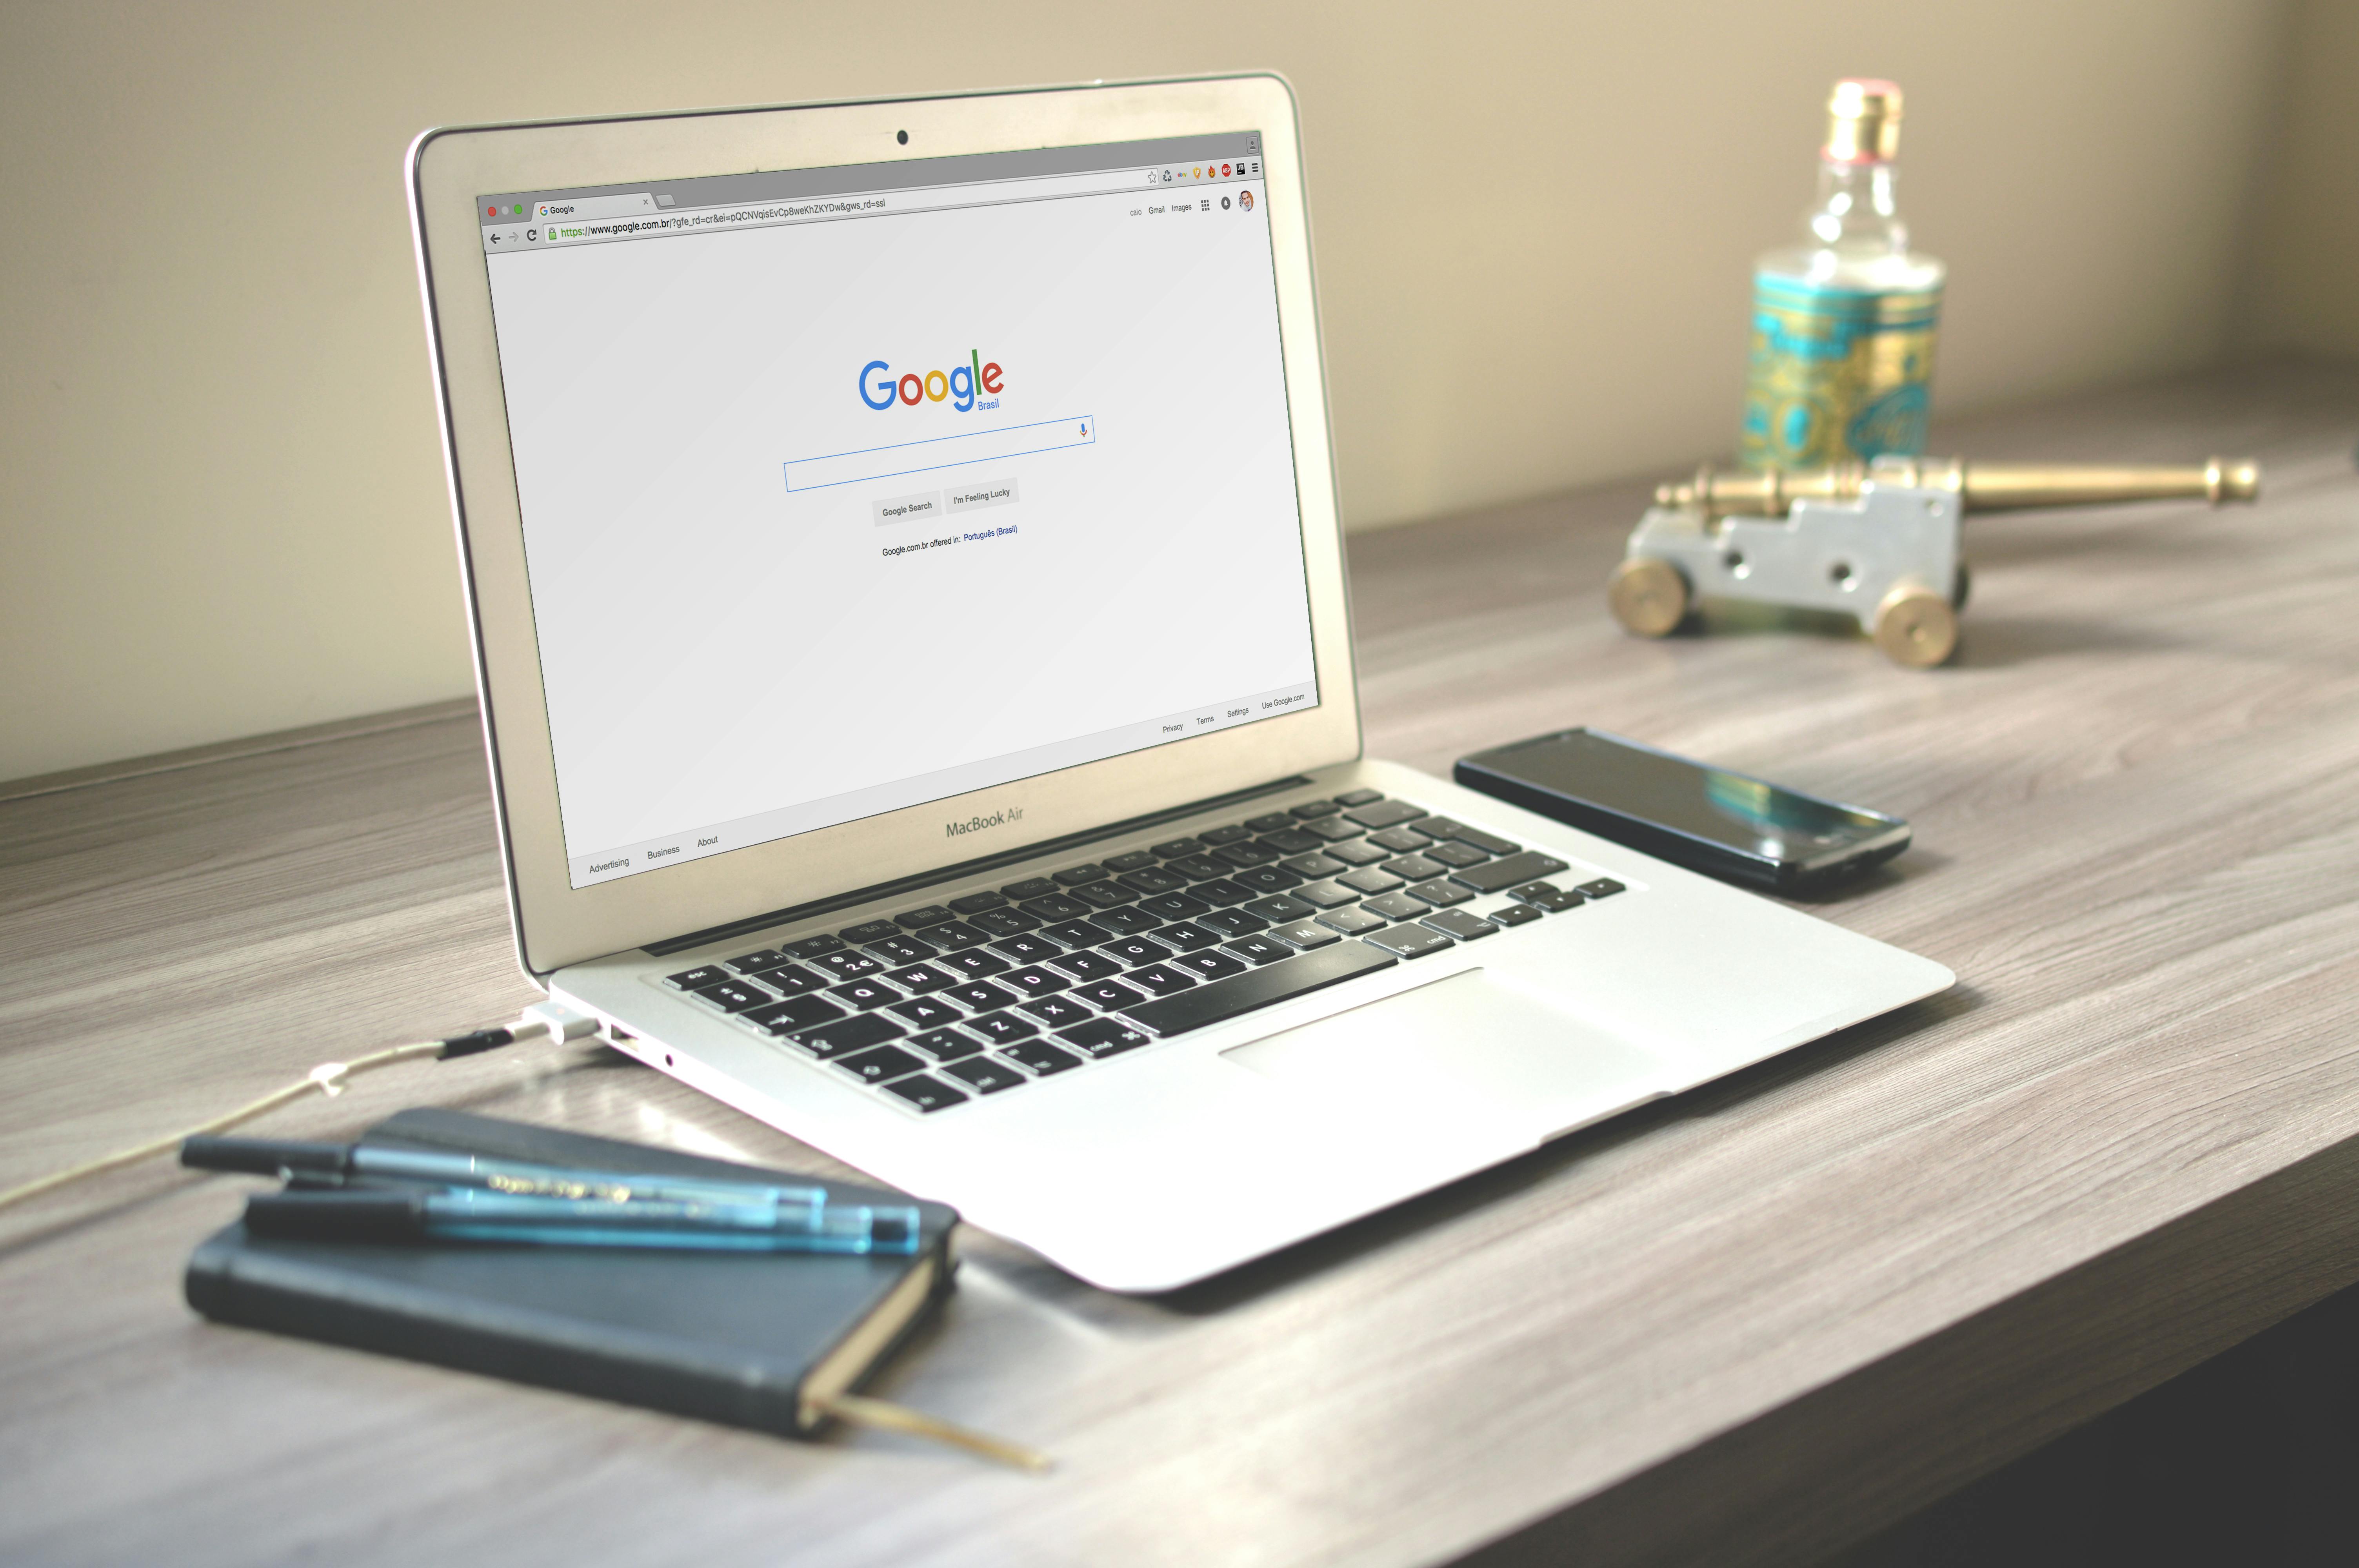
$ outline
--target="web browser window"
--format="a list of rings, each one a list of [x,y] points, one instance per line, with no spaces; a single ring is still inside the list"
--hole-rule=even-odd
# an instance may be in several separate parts
[[[571,880],[584,886],[1287,713],[1319,702],[1258,135],[1234,135],[484,197],[479,201]]]

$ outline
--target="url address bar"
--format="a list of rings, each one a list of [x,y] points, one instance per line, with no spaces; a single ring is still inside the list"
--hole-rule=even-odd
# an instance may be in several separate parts
[[[541,246],[696,232],[704,230],[826,221],[876,211],[909,212],[1010,200],[1140,191],[1164,189],[1161,169],[1137,168],[906,190],[753,202],[673,211],[640,212],[625,216],[552,222],[542,229]]]

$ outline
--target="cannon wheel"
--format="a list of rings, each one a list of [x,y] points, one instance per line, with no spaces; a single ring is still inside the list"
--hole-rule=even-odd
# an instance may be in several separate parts
[[[1896,664],[1910,668],[1929,668],[1945,663],[1956,650],[1958,618],[1949,600],[1920,582],[1907,579],[1895,585],[1879,604],[1872,633],[1880,650]]]
[[[1631,557],[1617,565],[1609,584],[1608,603],[1616,620],[1631,633],[1652,638],[1667,635],[1683,621],[1691,603],[1688,581],[1677,567],[1657,557]]]

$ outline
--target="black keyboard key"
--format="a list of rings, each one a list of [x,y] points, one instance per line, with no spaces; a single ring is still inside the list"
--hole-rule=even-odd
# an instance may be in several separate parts
[[[1019,999],[1017,992],[988,981],[975,980],[953,987],[940,994],[955,1000],[971,1011],[979,1012],[992,1011],[1011,1005]]]
[[[1435,838],[1454,840],[1493,855],[1515,853],[1521,847],[1497,836],[1446,817],[1428,817],[1419,821],[1417,825],[1419,830]]]
[[[1495,892],[1517,886],[1568,869],[1566,862],[1536,850],[1526,850],[1474,867],[1451,871],[1452,879],[1478,892]]]
[[[1527,905],[1548,914],[1560,913],[1578,907],[1588,901],[1577,892],[1550,889],[1543,892],[1527,888],[1517,890],[1515,895]]]
[[[1004,894],[988,890],[950,900],[949,907],[961,914],[971,915],[1004,907],[1008,902]]]
[[[1201,853],[1204,847],[1200,839],[1186,838],[1158,844],[1152,847],[1153,854],[1165,859],[1171,859]]]
[[[902,1025],[881,1014],[870,1013],[790,1033],[789,1039],[826,1059],[902,1037],[907,1032]]]
[[[1257,966],[1273,963],[1292,957],[1297,950],[1266,935],[1241,937],[1223,944],[1221,952],[1241,957]]]
[[[1356,890],[1364,895],[1374,895],[1389,892],[1403,885],[1403,878],[1390,874],[1388,871],[1371,867],[1354,871],[1336,880],[1343,885]]]
[[[902,992],[876,979],[865,979],[844,982],[825,994],[831,999],[853,1009],[865,1011],[902,998]]]
[[[885,1045],[832,1058],[832,1065],[866,1082],[880,1083],[922,1070],[926,1064],[922,1059],[896,1045]]]
[[[1364,806],[1384,799],[1381,792],[1371,789],[1361,789],[1341,794],[1335,797],[1338,804],[1346,808]]]
[[[1289,808],[1289,815],[1299,820],[1310,820],[1338,814],[1343,808],[1333,800],[1320,800],[1298,805]]]
[[[1413,853],[1425,848],[1431,840],[1413,828],[1395,827],[1385,831],[1370,834],[1366,841],[1384,848],[1397,854]]]
[[[941,1027],[907,1039],[903,1044],[938,1062],[956,1061],[980,1053],[984,1049],[981,1041],[955,1027]]]
[[[728,960],[729,967],[742,974],[754,974],[762,970],[786,965],[789,960],[787,955],[774,948],[766,948]]]
[[[1068,989],[1071,981],[1067,977],[1038,966],[1029,966],[1014,970],[999,978],[996,983],[1024,997],[1040,997]]]
[[[1092,913],[1092,907],[1060,892],[1026,900],[1019,908],[1045,921],[1059,922],[1079,919]]]
[[[1329,911],[1318,917],[1319,923],[1332,927],[1346,935],[1356,935],[1382,928],[1389,923],[1383,918],[1357,908],[1344,908]]]
[[[975,1058],[957,1061],[945,1068],[945,1073],[959,1079],[980,1094],[986,1095],[998,1092],[1027,1081],[1025,1076],[1013,1067],[990,1058]]]
[[[952,911],[937,903],[901,913],[894,917],[896,923],[905,928],[912,930],[925,929],[951,921],[953,917]]]
[[[846,980],[880,973],[886,966],[878,960],[864,954],[847,951],[840,951],[821,956],[812,962],[838,980]]]
[[[1275,812],[1247,819],[1244,826],[1256,833],[1267,833],[1289,827],[1292,818],[1285,812]]]
[[[1096,981],[1078,988],[1072,994],[1085,1000],[1102,1011],[1115,1011],[1146,1000],[1147,993],[1121,980],[1107,979]]]
[[[1600,878],[1578,885],[1576,891],[1590,899],[1601,899],[1625,891],[1625,885],[1611,878]]]
[[[1010,1012],[996,1012],[966,1021],[964,1027],[983,1035],[995,1044],[1004,1046],[1010,1043],[1030,1037],[1038,1033],[1038,1026]]]
[[[1165,923],[1141,907],[1128,907],[1102,913],[1093,920],[1119,936],[1127,937],[1154,930]]]
[[[1325,853],[1352,866],[1363,867],[1386,860],[1388,852],[1364,840],[1356,840],[1346,843],[1331,844]]]
[[[691,991],[729,979],[731,976],[726,969],[717,965],[703,965],[665,977],[665,984],[674,989],[685,991]]]
[[[1113,939],[1114,933],[1088,921],[1075,920],[1046,928],[1042,935],[1054,939],[1067,947],[1084,947],[1100,946]]]
[[[1317,906],[1290,896],[1280,895],[1263,898],[1243,906],[1244,911],[1273,924],[1281,924],[1310,917],[1317,913]]]
[[[848,1017],[845,1009],[822,997],[804,995],[751,1009],[740,1017],[774,1035],[788,1035],[799,1031]]]
[[[1037,1076],[1044,1076],[1082,1065],[1080,1057],[1046,1042],[1027,1041],[1002,1048],[1003,1054]]]
[[[1196,924],[1219,932],[1225,937],[1240,936],[1266,929],[1269,923],[1256,915],[1249,914],[1241,909],[1227,909],[1212,912],[1201,917]]]
[[[1184,874],[1176,874],[1160,867],[1149,867],[1124,873],[1119,880],[1125,886],[1143,895],[1167,895],[1178,892],[1187,886],[1187,879]]]
[[[1267,833],[1256,841],[1260,846],[1280,856],[1295,856],[1317,851],[1324,841],[1292,827],[1284,830]]]
[[[1498,928],[1491,923],[1462,910],[1445,909],[1425,916],[1421,924],[1461,941],[1471,941],[1496,934]]]
[[[1300,950],[1324,946],[1342,940],[1338,933],[1312,920],[1304,920],[1274,927],[1267,935]]]
[[[964,1017],[962,1010],[938,997],[927,996],[888,1005],[887,1011],[919,1030],[938,1030]]]
[[[1035,877],[1003,885],[999,891],[1011,900],[1018,902],[1054,893],[1059,890],[1053,881],[1043,877]]]
[[[844,945],[840,939],[831,934],[822,934],[783,945],[782,950],[798,957],[809,959],[841,950]]]
[[[948,923],[927,928],[925,940],[941,953],[954,952],[982,944],[988,939],[984,932],[962,921],[953,920]]]
[[[1386,862],[1382,868],[1385,871],[1411,881],[1420,881],[1449,874],[1451,868],[1422,855],[1406,855]]]
[[[1187,952],[1217,946],[1223,935],[1193,921],[1184,921],[1159,928],[1156,933],[1156,940],[1180,952]]]
[[[1127,1010],[1125,1019],[1164,1038],[1207,1025],[1392,966],[1397,961],[1391,955],[1359,942],[1349,942],[1303,954],[1286,963],[1248,970]]]
[[[1152,1037],[1136,1028],[1111,1019],[1101,1018],[1060,1032],[1057,1039],[1093,1058],[1103,1058],[1151,1044]]]
[[[1165,874],[1185,878],[1190,881],[1200,881],[1225,876],[1234,868],[1224,861],[1212,859],[1210,855],[1199,854],[1175,860],[1158,869]]]
[[[1105,879],[1112,874],[1104,865],[1094,863],[1085,864],[1069,868],[1052,873],[1052,880],[1060,886],[1069,889]]]
[[[767,990],[748,981],[734,979],[725,979],[718,982],[700,988],[690,994],[704,1003],[729,1013],[740,1012],[775,1000]]]
[[[1305,824],[1304,830],[1330,844],[1357,838],[1364,834],[1365,829],[1347,817],[1338,815],[1318,819]]]
[[[1385,828],[1428,815],[1423,808],[1397,800],[1380,799],[1376,802],[1350,809],[1346,815],[1352,819],[1371,829]]]
[[[1094,910],[1103,911],[1127,904],[1137,896],[1135,891],[1112,881],[1090,883],[1071,890],[1071,895]]]
[[[938,949],[927,943],[912,937],[896,935],[866,944],[871,954],[897,964],[911,964],[938,956]]]
[[[1168,921],[1186,921],[1212,908],[1210,903],[1187,894],[1171,893],[1141,900],[1137,907],[1158,919]]]
[[[993,936],[1011,936],[1036,930],[1044,923],[1016,909],[1006,908],[975,913],[969,917],[971,925]]]
[[[1062,946],[1050,940],[1043,933],[1013,937],[991,944],[991,949],[1006,956],[1020,964],[1038,963],[1062,951]]]
[[[1431,905],[1447,907],[1470,902],[1473,895],[1448,880],[1436,878],[1414,884],[1404,891]]]
[[[1255,893],[1265,894],[1281,892],[1298,886],[1306,879],[1280,865],[1274,864],[1238,871],[1233,873],[1231,881]]]
[[[866,945],[898,934],[899,928],[888,920],[876,920],[860,924],[839,931],[838,935],[847,943]]]
[[[1331,877],[1349,869],[1348,863],[1323,853],[1314,853],[1293,857],[1282,862],[1284,868],[1306,879],[1320,880]]]
[[[969,1100],[969,1095],[929,1075],[919,1074],[886,1084],[885,1090],[927,1114]]]
[[[1218,979],[1244,972],[1248,967],[1242,959],[1215,950],[1207,950],[1186,955],[1174,961],[1174,968],[1206,979]]]
[[[1250,837],[1250,830],[1241,826],[1233,825],[1202,831],[1197,836],[1204,845],[1216,847],[1234,843]]]
[[[1069,953],[1049,960],[1049,967],[1069,975],[1077,980],[1087,981],[1109,979],[1120,973],[1125,966],[1101,953],[1084,950]]]
[[[1483,850],[1462,842],[1444,841],[1430,845],[1422,852],[1426,858],[1455,869],[1462,869],[1481,863],[1488,858]]]
[[[1109,871],[1118,874],[1154,865],[1156,857],[1152,850],[1136,850],[1107,858],[1103,863]]]
[[[1232,881],[1226,879],[1194,884],[1189,895],[1217,906],[1226,906],[1248,902],[1257,894]]]
[[[1446,950],[1455,945],[1450,938],[1421,925],[1403,925],[1390,926],[1364,937],[1363,941],[1397,955],[1401,957],[1413,959]]]
[[[1330,909],[1357,903],[1362,895],[1357,891],[1332,881],[1321,881],[1292,891],[1288,896],[1321,909]]]
[[[1157,964],[1128,972],[1125,977],[1125,982],[1143,988],[1158,997],[1192,988],[1197,982],[1193,977],[1183,973],[1168,964]]]
[[[1484,917],[1495,925],[1505,928],[1527,924],[1542,918],[1542,912],[1523,903],[1512,903],[1488,912]]]
[[[1282,858],[1278,852],[1266,847],[1257,840],[1245,840],[1219,847],[1213,852],[1214,856],[1234,867],[1251,867],[1270,864]]]
[[[1382,916],[1390,921],[1404,921],[1415,919],[1425,912],[1429,905],[1412,896],[1406,891],[1397,891],[1364,902],[1362,907],[1365,912]]]
[[[781,968],[763,970],[754,977],[763,984],[783,995],[795,996],[826,989],[833,980],[801,966],[788,965]]]
[[[1100,949],[1109,957],[1122,962],[1127,968],[1159,962],[1170,957],[1174,949],[1158,942],[1144,937],[1126,937],[1109,943]]]
[[[1095,1015],[1093,1009],[1072,997],[1065,995],[1051,995],[1038,998],[1020,1004],[1017,1011],[1054,1030],[1084,1021]]]
[[[977,979],[1004,971],[1013,966],[1006,958],[988,950],[968,950],[946,956],[939,962],[971,979]]]

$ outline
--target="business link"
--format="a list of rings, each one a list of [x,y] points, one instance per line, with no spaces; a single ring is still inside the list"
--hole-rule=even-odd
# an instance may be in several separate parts
[[[992,529],[984,529],[954,535],[945,535],[881,547],[880,555],[886,558],[954,546],[962,543],[984,542],[996,538],[1016,535],[1018,531],[1018,525],[1010,524]]]

